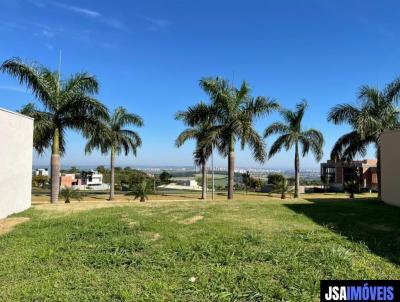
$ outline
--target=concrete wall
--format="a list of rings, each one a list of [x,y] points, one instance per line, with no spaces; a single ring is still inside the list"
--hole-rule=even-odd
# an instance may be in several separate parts
[[[386,131],[381,136],[381,171],[382,177],[381,181],[382,183],[381,187],[382,191],[382,199],[385,203],[397,206],[400,206],[400,131]]]
[[[11,214],[25,210],[31,206],[32,160],[33,130],[33,119],[27,117],[20,114],[8,111],[0,108],[0,219],[6,217]]]

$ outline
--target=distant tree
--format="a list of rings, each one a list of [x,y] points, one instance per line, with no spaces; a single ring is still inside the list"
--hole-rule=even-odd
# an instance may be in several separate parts
[[[80,172],[80,171],[77,167],[73,166],[68,170],[68,173],[74,173],[75,174]]]
[[[285,178],[282,174],[278,173],[274,173],[272,174],[268,174],[267,181],[268,185],[269,184],[275,185],[281,182]]]
[[[128,166],[124,168],[125,171],[129,171],[132,170],[131,167]]]
[[[295,169],[295,190],[294,197],[299,198],[300,170],[299,146],[302,145],[302,157],[306,156],[310,150],[318,162],[322,159],[323,151],[323,145],[324,141],[322,133],[315,129],[304,130],[302,124],[305,111],[307,107],[307,103],[305,100],[296,105],[296,111],[286,110],[281,110],[281,115],[285,122],[284,123],[280,122],[274,123],[265,129],[264,134],[265,138],[275,134],[280,135],[271,147],[269,154],[269,159],[275,155],[284,147],[286,151],[287,151],[293,147],[295,148],[295,161],[294,165]]]
[[[32,186],[37,187],[44,188],[49,182],[49,178],[48,176],[40,175],[36,175],[32,177]]]
[[[151,178],[144,172],[137,170],[129,170],[129,174],[127,177],[127,182],[129,186],[132,190],[133,187],[135,187],[144,181],[150,181]]]
[[[97,171],[102,174],[104,175],[106,172],[106,168],[102,165],[101,165],[97,167],[96,170]]]
[[[159,176],[159,178],[162,184],[166,184],[170,183],[170,181],[172,177],[172,175],[166,171],[163,171]]]
[[[39,154],[43,154],[47,149],[51,147],[51,192],[50,197],[51,203],[57,203],[59,194],[60,164],[60,157],[65,153],[66,147],[65,136],[67,129],[73,129],[78,131],[85,135],[97,129],[100,119],[108,116],[107,108],[91,96],[98,92],[98,83],[93,75],[86,73],[79,73],[72,76],[66,80],[62,80],[59,73],[38,65],[24,63],[19,59],[12,59],[4,62],[0,67],[0,71],[7,73],[16,78],[21,84],[25,84],[32,91],[34,95],[43,105],[43,111],[38,109],[33,102],[23,107],[20,111],[23,114],[34,118],[34,130],[33,141],[34,147]]]
[[[79,201],[82,199],[82,195],[78,190],[68,187],[61,189],[59,194],[65,201],[65,203],[70,203],[71,199],[74,199]]]
[[[142,182],[135,186],[131,192],[126,195],[133,195],[135,200],[140,198],[140,202],[144,202],[148,199],[148,195],[151,190],[151,186],[150,186],[148,181],[144,180]]]
[[[115,167],[115,156],[124,152],[125,156],[131,152],[136,156],[137,149],[141,146],[141,139],[138,133],[132,130],[123,127],[132,126],[142,127],[144,123],[142,118],[135,114],[127,112],[126,108],[117,107],[109,118],[103,119],[100,127],[92,133],[86,145],[85,149],[86,153],[91,153],[93,149],[99,149],[104,154],[110,154],[111,179],[109,200],[114,200],[115,180],[115,171],[122,171],[121,167]]]
[[[248,191],[248,189],[251,185],[251,177],[249,171],[246,171],[246,173],[243,173],[242,176],[242,181],[245,187],[246,195]]]
[[[262,186],[264,185],[264,181],[262,179],[253,177],[250,177],[250,188],[254,191],[261,190]]]

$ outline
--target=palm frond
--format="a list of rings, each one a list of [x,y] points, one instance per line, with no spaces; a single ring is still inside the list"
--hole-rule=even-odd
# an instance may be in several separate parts
[[[181,147],[187,140],[196,139],[199,135],[197,129],[191,128],[186,129],[180,133],[175,142],[176,147]]]
[[[270,158],[271,158],[275,155],[281,151],[282,147],[284,147],[288,150],[290,148],[291,144],[291,138],[290,134],[285,134],[280,136],[276,139],[276,140],[272,145],[269,151],[268,156]]]
[[[41,155],[51,146],[53,136],[54,126],[51,114],[46,112],[39,111],[33,103],[29,103],[23,107],[19,111],[20,113],[28,116],[34,119],[34,124],[33,145],[35,150]]]
[[[352,124],[357,117],[358,113],[359,114],[360,110],[354,106],[350,104],[342,104],[334,106],[328,113],[328,118],[327,118],[329,122],[332,122],[337,125],[345,123]]]
[[[323,153],[323,149],[324,141],[323,134],[319,131],[315,129],[310,129],[301,133],[300,137],[300,141],[303,147],[303,149],[302,153],[303,157],[307,155],[310,149],[313,154],[316,160],[319,161],[322,159]]]
[[[261,117],[271,113],[275,111],[279,110],[280,106],[279,105],[275,100],[260,96],[255,98],[250,99],[250,101],[246,103],[246,105],[244,109],[245,114],[247,114],[251,117]]]
[[[78,73],[69,78],[64,84],[63,86],[62,93],[71,95],[72,94],[97,94],[99,89],[99,85],[95,77],[87,72],[82,72],[84,73]]]
[[[263,134],[264,138],[266,138],[272,135],[277,134],[287,134],[290,132],[290,128],[288,126],[281,122],[275,122],[265,129]]]
[[[261,163],[265,163],[267,155],[266,154],[266,148],[265,143],[263,139],[253,128],[249,128],[248,134],[245,138],[249,145],[250,149],[251,149],[253,154],[253,158]]]

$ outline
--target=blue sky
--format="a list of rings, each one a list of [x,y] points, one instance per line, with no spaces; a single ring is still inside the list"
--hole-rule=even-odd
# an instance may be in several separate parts
[[[207,98],[198,86],[198,80],[204,76],[223,76],[237,84],[245,78],[252,86],[254,95],[263,95],[277,99],[282,105],[291,108],[304,97],[308,100],[310,107],[305,118],[305,126],[321,129],[325,136],[325,160],[335,140],[349,128],[327,124],[326,115],[329,108],[340,102],[355,102],[358,86],[367,84],[381,87],[400,74],[400,45],[398,37],[400,21],[398,14],[400,7],[399,1],[339,0],[224,1],[208,0],[131,1],[127,0],[101,1],[0,0],[0,61],[17,56],[27,60],[34,60],[54,69],[58,68],[58,50],[62,49],[62,74],[66,76],[75,72],[88,71],[96,75],[101,85],[99,98],[111,109],[121,105],[145,118],[145,127],[139,130],[144,142],[136,158],[132,156],[118,158],[117,165],[191,165],[193,144],[189,144],[179,149],[174,148],[174,139],[184,127],[172,118],[176,111]],[[109,159],[97,153],[85,157],[83,150],[85,142],[79,135],[69,131],[67,153],[63,160],[63,165],[87,165],[108,164]],[[15,110],[34,98],[13,79],[0,73],[0,107]],[[263,165],[273,168],[291,168],[293,161],[293,152],[283,152]],[[248,150],[237,150],[237,166],[260,166],[252,160]],[[275,114],[257,121],[256,126],[259,131],[280,117]],[[312,156],[302,160],[302,167],[318,167]],[[48,165],[48,155],[40,157],[35,156],[34,164]],[[216,162],[222,167],[227,162],[219,157]]]

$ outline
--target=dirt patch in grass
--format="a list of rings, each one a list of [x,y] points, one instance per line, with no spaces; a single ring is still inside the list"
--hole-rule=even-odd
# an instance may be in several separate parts
[[[133,227],[139,224],[138,222],[133,220],[128,217],[128,215],[124,214],[125,215],[121,215],[121,220],[127,223],[129,227]]]
[[[161,237],[162,236],[158,233],[153,233],[153,234],[151,238],[152,241],[156,241],[160,239]]]
[[[31,218],[25,217],[10,217],[12,218],[8,218],[2,219],[0,221],[0,235],[2,235],[6,233],[11,231],[16,225],[20,224],[29,220]]]
[[[199,221],[204,219],[204,216],[200,215],[195,215],[197,216],[194,216],[183,221],[182,223],[188,225],[193,224]]]

